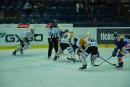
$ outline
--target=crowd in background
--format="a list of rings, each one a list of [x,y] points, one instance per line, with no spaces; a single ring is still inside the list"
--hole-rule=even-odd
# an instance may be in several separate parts
[[[36,24],[51,23],[52,18],[53,19],[55,19],[59,20],[59,23],[73,23],[74,25],[74,27],[98,27],[109,26],[107,27],[116,26],[128,26],[130,25],[129,22],[130,22],[127,17],[125,13],[124,15],[123,9],[124,10],[120,5],[121,1],[119,0],[32,0],[28,1],[24,0],[6,0],[4,1],[0,1],[0,23],[9,23],[7,24],[14,23],[14,24],[21,23],[28,23],[33,24],[38,23]],[[113,24],[114,22],[115,24],[115,25]],[[119,25],[116,25],[117,24]],[[123,25],[120,25],[121,24]]]

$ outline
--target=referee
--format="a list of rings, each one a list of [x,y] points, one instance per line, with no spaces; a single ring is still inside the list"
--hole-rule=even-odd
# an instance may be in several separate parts
[[[51,57],[53,46],[55,50],[55,54],[54,61],[55,59],[56,55],[58,51],[58,47],[59,35],[59,27],[56,25],[58,25],[58,21],[57,20],[53,20],[53,25],[49,27],[48,32],[48,42],[49,46],[48,51],[48,57],[49,59]]]

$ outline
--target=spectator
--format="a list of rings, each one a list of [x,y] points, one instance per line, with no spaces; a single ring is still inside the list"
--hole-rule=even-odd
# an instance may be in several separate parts
[[[92,14],[93,10],[91,5],[89,3],[88,5],[88,13]]]
[[[113,3],[109,0],[107,0],[106,3],[107,6],[111,6],[112,4]]]
[[[31,3],[28,2],[30,1],[27,1],[23,8],[23,11],[24,9],[26,14],[30,14],[31,10],[32,12],[32,7]]]
[[[37,4],[36,2],[33,2],[32,6],[33,8],[33,12],[36,12]]]
[[[84,8],[86,13],[88,13],[88,1],[86,0],[83,1],[83,6]]]
[[[18,7],[15,7],[13,13],[13,19],[14,23],[17,23],[21,21],[21,16],[20,18],[19,12],[17,8]]]
[[[76,12],[79,13],[83,13],[84,12],[84,8],[82,2],[81,4],[81,0],[79,0],[76,4]]]
[[[37,10],[39,14],[43,14],[45,10],[44,8],[44,4],[39,2],[38,2],[37,6]]]
[[[32,19],[30,23],[31,24],[36,24],[34,19]]]
[[[7,6],[4,14],[5,18],[5,21],[6,23],[10,23],[11,22],[13,17],[12,16],[12,10],[11,12],[9,5],[8,8]]]
[[[1,24],[4,20],[4,15],[1,9],[0,12],[0,22]]]
[[[93,27],[97,26],[96,23],[97,25],[97,20],[98,19],[94,18],[93,19],[91,22],[91,27]]]
[[[121,7],[118,7],[117,11],[116,12],[116,17],[117,21],[121,21],[123,12],[122,11]]]

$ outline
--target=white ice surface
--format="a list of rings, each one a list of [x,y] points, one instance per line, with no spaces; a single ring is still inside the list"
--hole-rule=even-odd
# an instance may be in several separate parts
[[[80,71],[79,72],[79,67],[83,66],[82,65],[81,63],[72,63],[68,60],[66,58],[70,56],[68,52],[66,50],[60,57],[57,61],[53,61],[54,54],[54,50],[53,48],[53,53],[51,58],[49,59],[47,58],[47,54],[48,50],[46,49],[29,49],[23,52],[25,53],[22,55],[19,53],[15,56],[12,55],[13,50],[0,50],[0,87],[130,87],[130,54],[127,54],[127,55],[123,57],[124,64],[124,68],[122,69],[117,69],[113,66],[106,62],[99,66],[92,68],[91,66],[90,59],[88,56],[87,61],[88,65],[86,70]],[[113,50],[114,49],[106,48],[102,49],[100,48],[99,50],[101,57],[106,58],[110,57]],[[117,64],[117,58],[115,57],[110,58],[108,61],[114,64]],[[95,64],[99,64],[104,61],[103,60],[99,58],[98,57]]]

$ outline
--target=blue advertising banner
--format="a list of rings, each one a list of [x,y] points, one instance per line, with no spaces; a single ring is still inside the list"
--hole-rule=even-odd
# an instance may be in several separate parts
[[[115,28],[111,29],[97,29],[97,40],[98,44],[113,44],[114,38],[114,32],[118,32],[120,34],[130,34],[130,28],[123,28],[121,29]]]

